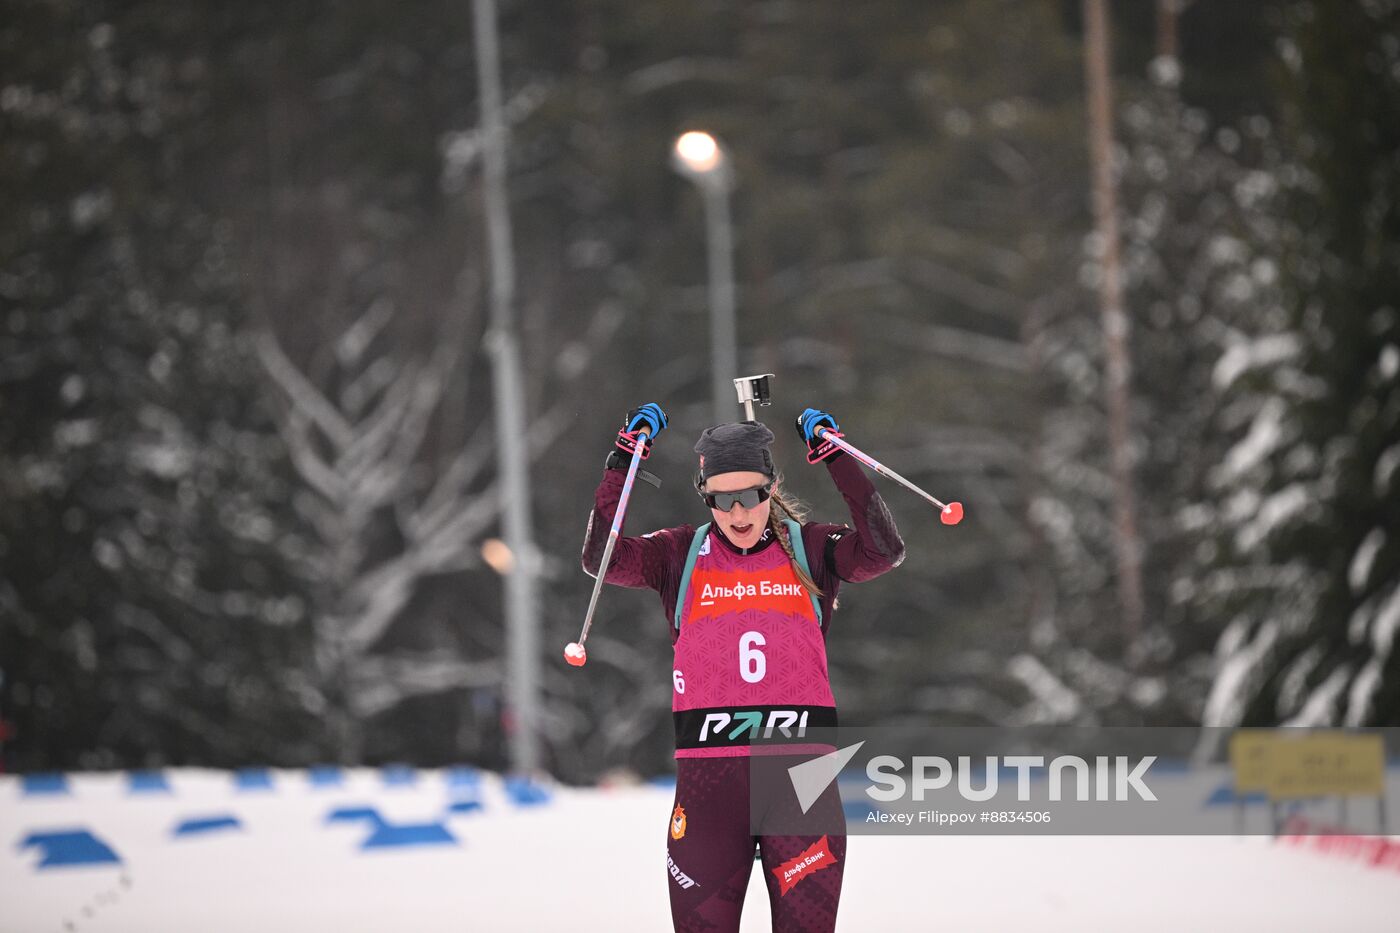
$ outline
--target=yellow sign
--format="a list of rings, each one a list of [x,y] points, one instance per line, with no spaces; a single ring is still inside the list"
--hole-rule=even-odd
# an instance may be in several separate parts
[[[1312,732],[1285,728],[1277,730],[1239,730],[1230,739],[1229,753],[1236,795],[1263,792],[1275,801],[1322,797],[1380,796],[1384,794],[1384,745],[1381,735],[1347,733],[1338,731]]]
[[[1317,797],[1378,796],[1384,794],[1384,749],[1380,735],[1314,734],[1295,739],[1279,739],[1269,749],[1265,791],[1273,801]]]
[[[1239,730],[1232,734],[1229,745],[1229,757],[1234,776],[1234,790],[1237,795],[1264,792],[1267,787],[1269,748],[1276,740],[1274,732],[1262,730]]]

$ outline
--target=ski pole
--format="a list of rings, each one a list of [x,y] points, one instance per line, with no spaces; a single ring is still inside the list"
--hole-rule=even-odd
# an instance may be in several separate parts
[[[567,663],[576,666],[583,666],[587,661],[586,651],[584,647],[615,544],[620,535],[623,519],[646,443],[650,440],[649,432],[644,428],[639,430],[637,440],[623,485],[597,575],[579,640],[566,646],[564,654]]]
[[[960,502],[944,503],[937,499],[877,460],[845,441],[828,427],[823,425],[817,427],[814,433],[820,438],[832,444],[855,458],[881,475],[893,480],[936,506],[940,509],[940,520],[947,525],[957,525],[963,517],[963,508]]]

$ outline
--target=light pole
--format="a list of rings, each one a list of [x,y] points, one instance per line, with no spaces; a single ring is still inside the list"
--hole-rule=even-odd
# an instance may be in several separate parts
[[[508,130],[502,107],[496,0],[473,0],[474,37],[476,46],[482,134],[483,196],[490,274],[491,326],[483,341],[492,356],[499,490],[504,540],[494,550],[505,582],[506,702],[503,719],[514,772],[529,775],[541,769],[539,614],[536,580],[538,558],[532,535],[529,453],[524,442],[527,423],[522,362],[515,308],[516,277],[508,192]]]
[[[734,400],[733,375],[737,370],[735,310],[735,289],[733,265],[733,239],[729,200],[733,185],[733,175],[723,147],[709,132],[689,131],[678,137],[672,149],[672,165],[682,175],[697,185],[703,194],[707,231],[708,294],[710,309],[712,357],[712,399],[715,423],[726,422]]]

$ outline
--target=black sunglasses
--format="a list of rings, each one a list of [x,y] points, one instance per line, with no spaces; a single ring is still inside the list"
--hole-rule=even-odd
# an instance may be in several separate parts
[[[753,509],[771,497],[771,482],[762,486],[729,492],[706,493],[702,490],[697,490],[709,507],[724,512],[730,511],[736,503],[742,504],[746,509]]]

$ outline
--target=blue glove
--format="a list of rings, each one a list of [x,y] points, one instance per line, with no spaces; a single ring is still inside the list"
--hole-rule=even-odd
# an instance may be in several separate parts
[[[616,447],[630,458],[639,442],[639,432],[645,428],[649,436],[642,453],[643,460],[649,457],[655,438],[666,428],[668,421],[663,409],[657,403],[647,403],[628,412],[623,425],[617,436]]]
[[[664,411],[657,403],[652,402],[641,406],[628,412],[623,429],[625,433],[634,433],[645,426],[653,439],[667,427],[668,420]]]
[[[837,436],[842,436],[837,423],[831,413],[808,407],[798,416],[795,426],[798,434],[808,446],[808,463],[815,463],[838,455],[842,452],[836,445],[816,434],[817,428],[824,426]]]

